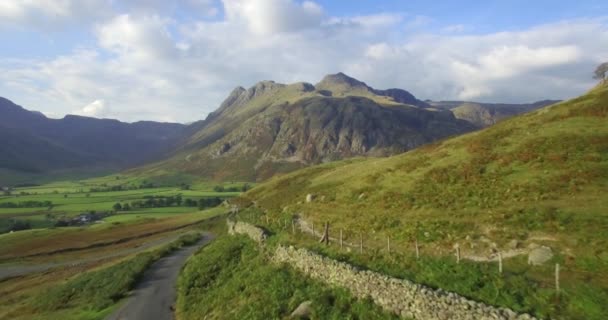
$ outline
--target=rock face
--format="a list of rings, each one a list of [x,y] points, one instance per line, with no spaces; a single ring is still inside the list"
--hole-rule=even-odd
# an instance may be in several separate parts
[[[553,253],[550,247],[542,246],[538,247],[531,250],[528,256],[528,264],[533,265],[541,265],[545,263],[550,260],[553,256]]]

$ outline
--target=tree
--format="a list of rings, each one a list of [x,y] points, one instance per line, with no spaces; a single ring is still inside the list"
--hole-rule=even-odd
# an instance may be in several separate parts
[[[131,209],[129,204],[127,203],[126,203],[122,206],[122,210],[125,211],[130,211],[130,209]]]
[[[179,194],[175,197],[175,201],[177,205],[177,206],[181,206],[182,204],[183,199],[181,194]]]
[[[122,205],[119,203],[115,203],[113,207],[114,211],[121,211],[122,209]]]
[[[594,79],[601,80],[606,80],[608,71],[608,62],[604,62],[597,67],[594,73]]]

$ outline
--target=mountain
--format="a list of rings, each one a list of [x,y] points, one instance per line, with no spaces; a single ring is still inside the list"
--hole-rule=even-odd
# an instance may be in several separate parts
[[[61,119],[50,119],[38,112],[29,111],[4,98],[0,98],[0,133],[4,139],[0,149],[2,156],[0,160],[0,168],[3,172],[45,174],[53,171],[83,168],[105,168],[109,170],[117,170],[159,159],[173,149],[186,132],[186,127],[180,124],[151,122],[143,121],[130,124],[108,119],[99,119],[69,115]],[[9,179],[0,175],[1,180]]]
[[[485,127],[496,124],[497,122],[513,116],[541,108],[545,106],[561,102],[557,100],[544,100],[526,104],[507,104],[485,103],[461,101],[426,101],[430,107],[439,109],[452,111],[456,118],[468,121],[479,127]]]
[[[358,156],[387,156],[403,152],[436,140],[474,130],[475,126],[465,121],[456,119],[450,111],[431,111],[424,108],[428,105],[402,89],[376,90],[357,80],[340,73],[324,77],[317,85],[304,82],[287,85],[269,81],[262,81],[248,89],[236,87],[224,102],[206,120],[193,125],[198,129],[172,159],[131,171],[135,173],[176,171],[219,180],[228,179],[263,180],[277,173],[288,172],[308,165]]]

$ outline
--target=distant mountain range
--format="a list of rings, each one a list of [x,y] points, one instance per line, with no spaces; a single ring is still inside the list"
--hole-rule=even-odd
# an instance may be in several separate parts
[[[450,110],[458,119],[462,119],[470,122],[479,127],[486,127],[495,124],[499,121],[523,113],[527,112],[560,102],[560,100],[543,100],[528,104],[508,104],[486,103],[459,101],[426,101],[431,107],[443,110]]]
[[[135,167],[130,173],[154,176],[180,173],[217,180],[233,179],[259,181],[278,173],[287,172],[313,164],[359,156],[385,156],[397,154],[436,140],[470,131],[493,124],[504,118],[541,107],[554,102],[548,101],[520,105],[492,104],[468,102],[446,102],[422,101],[404,89],[378,90],[342,73],[325,76],[317,85],[302,82],[287,85],[269,81],[262,81],[248,89],[236,87],[219,107],[205,119],[188,125],[151,122],[124,123],[116,120],[99,119],[69,115],[62,119],[50,119],[38,112],[28,111],[6,99],[0,98],[0,133],[6,142],[0,146],[0,181],[4,172],[45,173],[58,170],[101,168],[119,170]]]
[[[51,119],[38,112],[29,111],[4,98],[0,98],[0,133],[2,140],[0,147],[0,168],[4,170],[32,174],[42,174],[54,171],[80,168],[89,170],[104,168],[111,170],[119,170],[142,164],[155,159],[160,159],[173,149],[180,139],[185,138],[186,126],[179,124],[142,121],[130,124],[115,120],[91,118],[69,115],[61,119]],[[0,185],[3,179],[0,173]]]

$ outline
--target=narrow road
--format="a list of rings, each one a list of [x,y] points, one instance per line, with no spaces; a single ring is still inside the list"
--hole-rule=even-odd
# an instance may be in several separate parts
[[[147,242],[134,248],[123,249],[118,251],[89,258],[66,262],[56,263],[30,264],[12,264],[0,265],[0,281],[14,277],[23,276],[32,273],[37,273],[60,267],[70,266],[88,263],[119,256],[127,255],[140,252],[156,246],[164,245],[176,240],[186,233],[181,233],[179,234],[173,235]]]
[[[109,320],[146,320],[150,319],[161,320],[170,320],[174,319],[172,307],[176,299],[176,290],[175,286],[179,273],[187,258],[191,255],[199,248],[210,242],[213,238],[210,234],[205,234],[201,240],[196,244],[191,246],[182,248],[170,255],[160,259],[151,266],[144,274],[142,279],[126,302],[117,310],[106,319]]]

